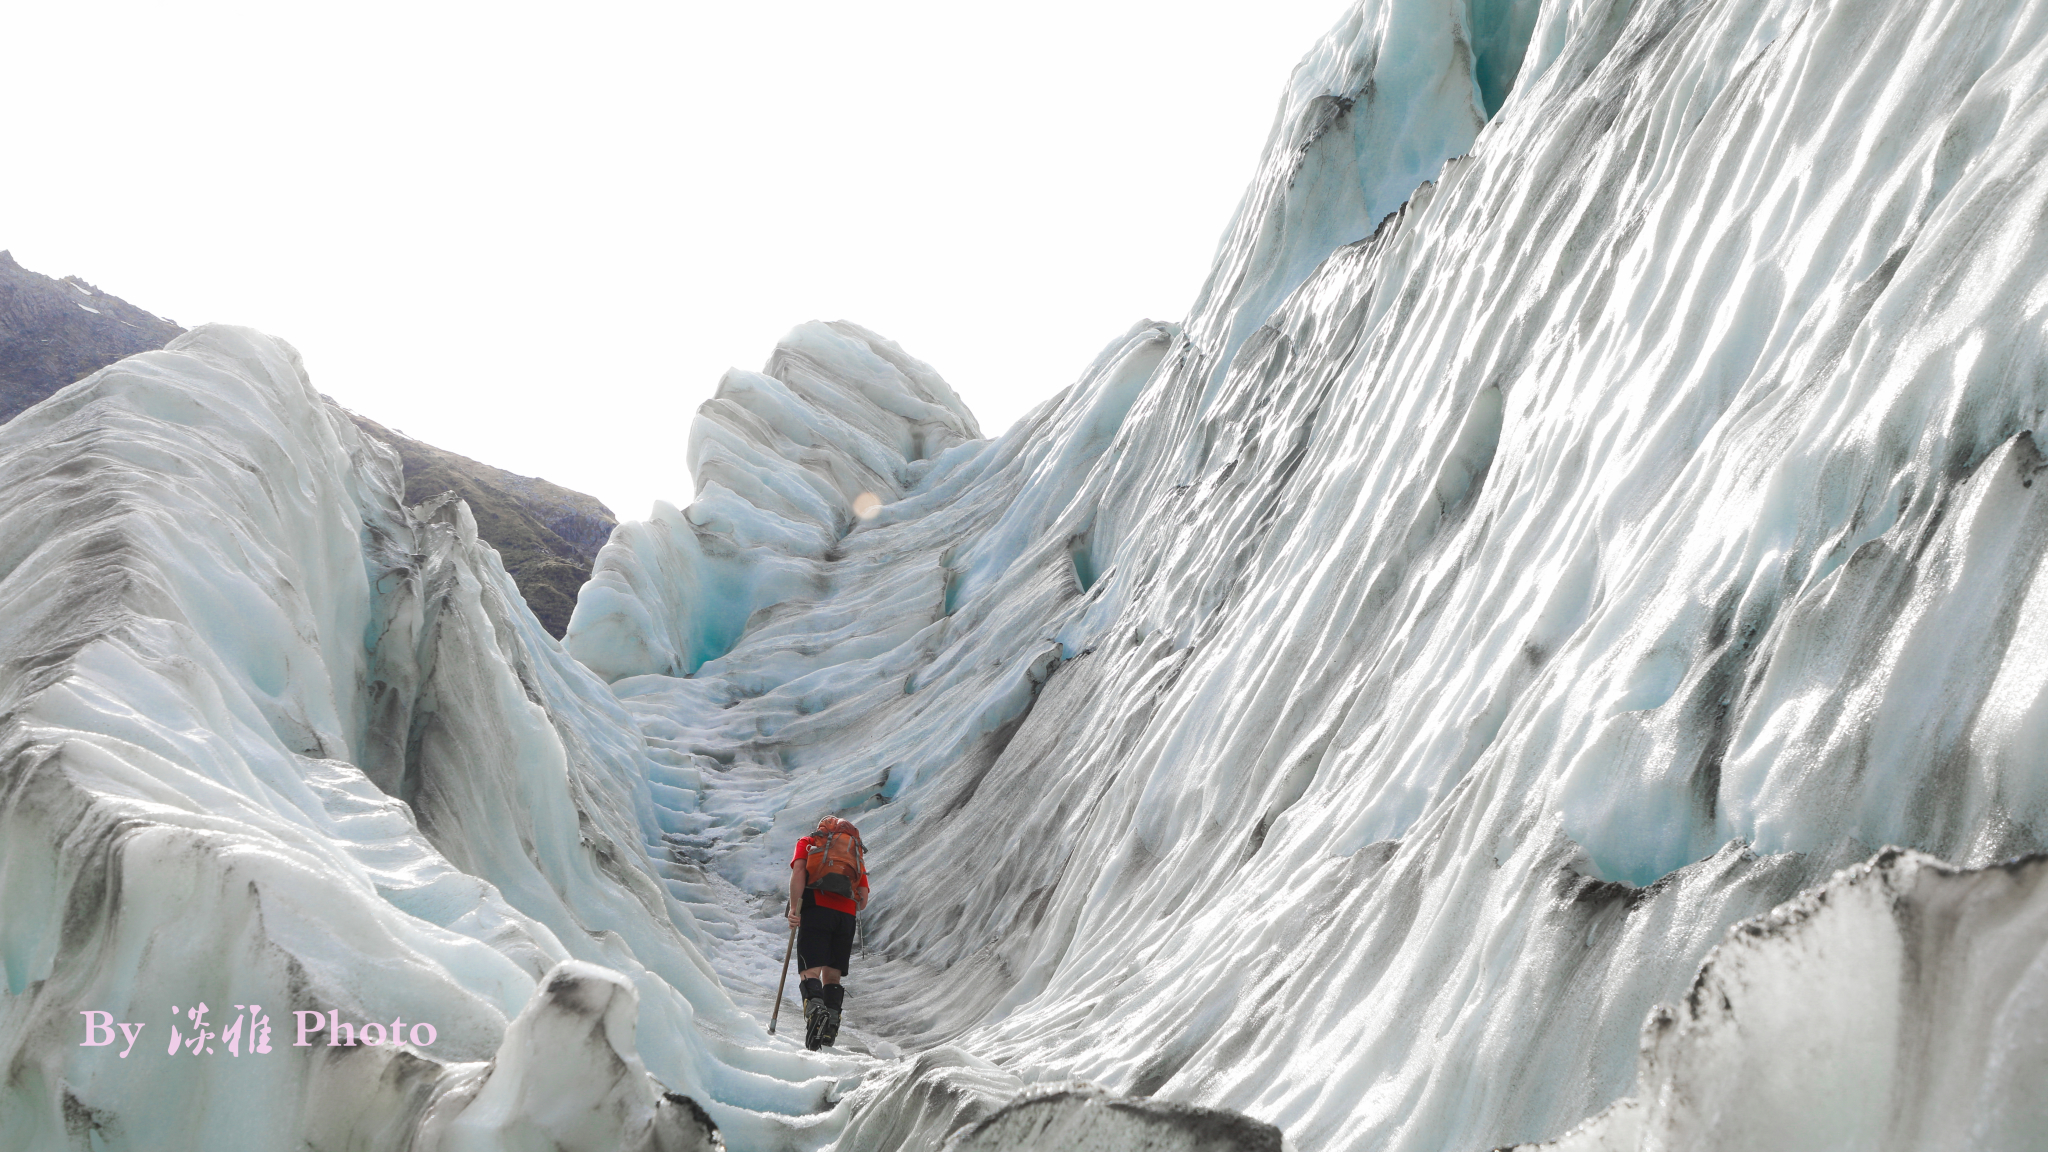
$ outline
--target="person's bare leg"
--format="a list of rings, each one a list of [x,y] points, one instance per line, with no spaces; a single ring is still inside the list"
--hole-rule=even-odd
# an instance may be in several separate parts
[[[799,979],[820,979],[823,984],[840,984],[843,975],[840,970],[825,966],[821,966],[802,971]]]

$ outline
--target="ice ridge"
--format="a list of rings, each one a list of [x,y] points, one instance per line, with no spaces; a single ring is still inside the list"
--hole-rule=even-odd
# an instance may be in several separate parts
[[[614,698],[542,630],[458,500],[403,507],[397,457],[312,391],[291,348],[246,330],[206,326],[67,388],[0,429],[0,754],[8,768],[0,841],[0,948],[7,993],[1,1024],[0,1147],[523,1147],[544,1134],[556,1147],[712,1147],[719,1127],[740,1140],[822,1107],[833,1074],[769,1053],[760,1025],[733,1006],[702,953],[728,913],[711,901],[687,904],[686,872],[647,856],[660,834],[644,742]],[[176,1007],[206,1005],[216,1026],[253,1005],[269,1015],[272,1052],[166,1051]],[[296,1050],[307,1017],[392,1022],[390,1043]],[[76,1042],[84,1010],[144,1026],[138,1059]],[[566,1079],[560,1053],[571,1036],[599,1060]],[[179,1018],[200,1041],[209,1017]]]

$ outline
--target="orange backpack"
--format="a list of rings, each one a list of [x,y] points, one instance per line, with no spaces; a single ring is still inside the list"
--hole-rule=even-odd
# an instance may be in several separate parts
[[[806,853],[806,887],[852,899],[858,909],[864,909],[868,892],[864,874],[864,847],[857,829],[852,823],[837,817],[828,816],[821,820],[817,830],[810,838]]]

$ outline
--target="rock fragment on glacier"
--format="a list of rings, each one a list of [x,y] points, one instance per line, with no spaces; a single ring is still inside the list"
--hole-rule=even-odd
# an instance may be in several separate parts
[[[1109,1093],[1091,1085],[1076,1083],[1034,1087],[986,1118],[955,1134],[944,1146],[945,1152],[1016,1152],[1056,1148],[1079,1152],[1282,1152],[1282,1133],[1271,1125],[1237,1113]]]

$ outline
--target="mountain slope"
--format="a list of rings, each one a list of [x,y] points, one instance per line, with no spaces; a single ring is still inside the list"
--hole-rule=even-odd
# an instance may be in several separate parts
[[[57,281],[23,269],[8,252],[0,249],[0,423],[4,423],[52,392],[128,355],[161,347],[185,329],[103,292],[76,276]]]

